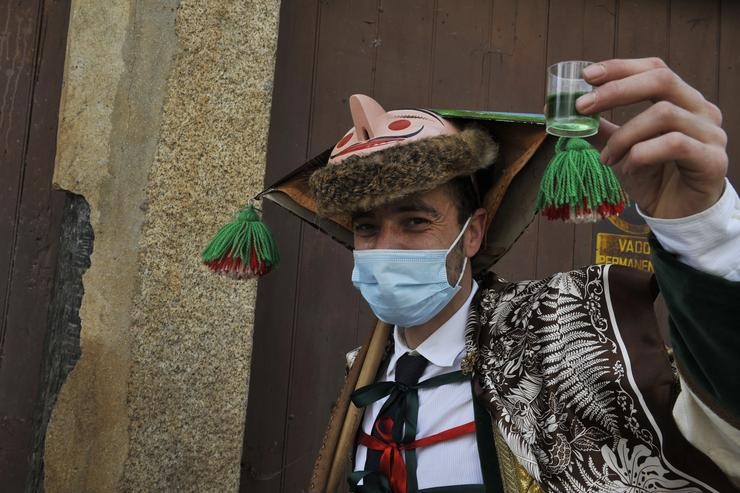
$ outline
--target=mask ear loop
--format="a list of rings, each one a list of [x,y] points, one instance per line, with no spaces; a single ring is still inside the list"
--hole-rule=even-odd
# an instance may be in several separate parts
[[[472,214],[466,221],[457,237],[452,244],[448,249],[446,253],[445,260],[449,254],[454,248],[461,239],[469,224],[472,218]],[[459,276],[457,281],[453,287],[455,288],[459,287],[461,281],[464,274],[468,259],[465,255],[464,260],[462,268]]]
[[[466,221],[463,226],[461,230],[456,238],[453,242],[451,246],[447,249],[446,254],[448,255],[456,245],[462,237],[468,226],[472,218],[472,216],[470,216]]]
[[[455,288],[459,287],[461,281],[464,274],[468,259],[467,257],[464,257],[464,260],[461,272],[456,283],[454,287]]]

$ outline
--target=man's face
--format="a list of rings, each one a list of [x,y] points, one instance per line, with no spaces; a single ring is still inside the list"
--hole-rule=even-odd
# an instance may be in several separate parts
[[[457,208],[445,187],[439,187],[431,191],[414,195],[375,209],[359,213],[353,216],[354,245],[356,250],[377,249],[448,249],[460,231]]]
[[[445,250],[451,247],[463,226],[459,223],[458,209],[447,186],[443,185],[428,192],[417,194],[369,211],[356,214],[353,218],[354,246],[358,250],[376,249]],[[481,212],[476,211],[474,218],[465,235],[448,255],[447,262],[448,279],[453,285],[459,276],[464,255],[470,257],[476,252],[480,244],[480,231],[482,227]]]

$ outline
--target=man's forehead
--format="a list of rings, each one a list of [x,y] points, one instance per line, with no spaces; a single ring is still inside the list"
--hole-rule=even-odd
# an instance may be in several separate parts
[[[442,186],[430,191],[416,193],[388,203],[382,206],[375,208],[358,212],[353,215],[353,219],[360,217],[369,217],[392,213],[413,212],[424,212],[435,215],[440,215],[452,205],[449,195],[443,191]]]

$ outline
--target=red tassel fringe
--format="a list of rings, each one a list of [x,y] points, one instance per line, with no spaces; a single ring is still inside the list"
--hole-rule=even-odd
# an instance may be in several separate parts
[[[251,248],[250,253],[250,261],[248,266],[241,258],[235,257],[228,255],[216,260],[209,262],[205,262],[209,269],[216,273],[232,278],[241,280],[259,277],[268,273],[271,269],[272,265],[258,259],[255,251]]]
[[[614,215],[618,215],[624,211],[625,207],[625,202],[620,202],[617,204],[611,204],[603,203],[598,206],[595,211],[589,208],[584,199],[584,205],[573,211],[569,205],[563,205],[558,207],[554,206],[547,206],[541,211],[548,219],[553,220],[580,221],[585,221],[596,220]]]

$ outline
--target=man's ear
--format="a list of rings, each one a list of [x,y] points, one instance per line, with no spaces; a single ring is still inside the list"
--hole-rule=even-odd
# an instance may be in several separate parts
[[[463,238],[464,242],[464,253],[466,257],[471,258],[478,252],[482,244],[485,234],[484,228],[486,223],[487,213],[486,209],[480,208],[473,212],[470,222]]]

